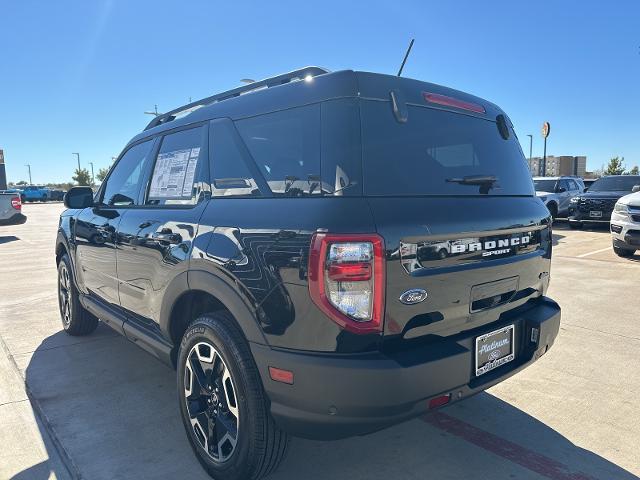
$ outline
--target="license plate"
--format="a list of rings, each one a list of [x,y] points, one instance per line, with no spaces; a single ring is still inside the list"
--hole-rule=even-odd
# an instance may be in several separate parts
[[[602,217],[602,211],[590,211],[589,213],[590,217],[598,217],[596,218]]]
[[[513,347],[514,339],[514,325],[510,325],[497,330],[477,337],[475,342],[476,376],[479,376],[485,373],[514,360],[514,351]]]

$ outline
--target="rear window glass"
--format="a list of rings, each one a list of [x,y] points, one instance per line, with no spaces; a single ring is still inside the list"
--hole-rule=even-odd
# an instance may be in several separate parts
[[[541,192],[555,192],[557,180],[545,179],[538,180],[534,180],[534,186],[536,191]]]
[[[501,137],[495,121],[487,120],[468,115],[412,105],[408,105],[408,120],[405,124],[396,121],[389,103],[377,101],[362,101],[362,140],[365,195],[478,195],[482,187],[477,185],[466,185],[452,180],[475,176],[492,176],[498,178],[487,194],[492,195],[534,195],[530,173],[514,132],[505,140]]]
[[[236,126],[260,172],[275,195],[296,196],[320,194],[322,190],[320,178],[320,105],[311,105],[258,116],[237,121]]]

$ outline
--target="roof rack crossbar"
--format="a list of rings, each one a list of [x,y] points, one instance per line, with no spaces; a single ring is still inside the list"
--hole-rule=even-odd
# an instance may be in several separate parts
[[[272,87],[288,83],[297,79],[302,79],[308,76],[313,76],[329,73],[329,70],[315,66],[310,66],[258,81],[229,90],[198,100],[182,106],[163,114],[157,116],[146,126],[145,131],[157,126],[174,120],[178,114],[217,102],[242,95],[255,90]]]

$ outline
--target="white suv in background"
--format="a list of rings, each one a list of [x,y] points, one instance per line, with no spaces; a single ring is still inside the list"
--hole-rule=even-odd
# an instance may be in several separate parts
[[[585,192],[585,187],[582,178],[571,176],[558,176],[556,177],[533,177],[534,184],[537,197],[542,200],[549,210],[553,218],[560,217],[567,217],[571,199]]]
[[[631,257],[640,247],[640,191],[636,191],[619,199],[615,205],[611,218],[610,226],[614,251],[618,256],[625,257]]]

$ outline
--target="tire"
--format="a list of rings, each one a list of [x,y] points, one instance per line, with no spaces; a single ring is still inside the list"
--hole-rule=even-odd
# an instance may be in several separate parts
[[[70,261],[66,254],[62,256],[58,266],[58,292],[59,308],[63,327],[66,333],[73,336],[83,336],[91,333],[98,327],[98,319],[89,312],[84,309],[80,303],[78,291],[75,284]]]
[[[635,250],[632,250],[624,248],[619,247],[614,244],[613,247],[614,253],[620,257],[627,258],[632,256],[635,254]]]
[[[42,202],[46,203],[48,200],[47,194],[46,196],[45,194],[42,198]]]
[[[179,348],[177,363],[177,385],[180,412],[189,441],[198,460],[210,476],[218,480],[257,480],[274,471],[285,457],[289,443],[289,436],[276,426],[270,414],[268,401],[255,363],[247,343],[231,315],[224,310],[201,316],[192,322],[185,332]],[[211,438],[218,444],[212,446]],[[197,379],[202,378],[203,387]]]
[[[554,203],[550,203],[547,207],[551,215],[554,220],[557,218],[558,212],[558,208],[556,204]]]
[[[447,250],[445,249],[440,249],[438,252],[438,259],[442,260],[446,258],[447,258],[448,254]]]

